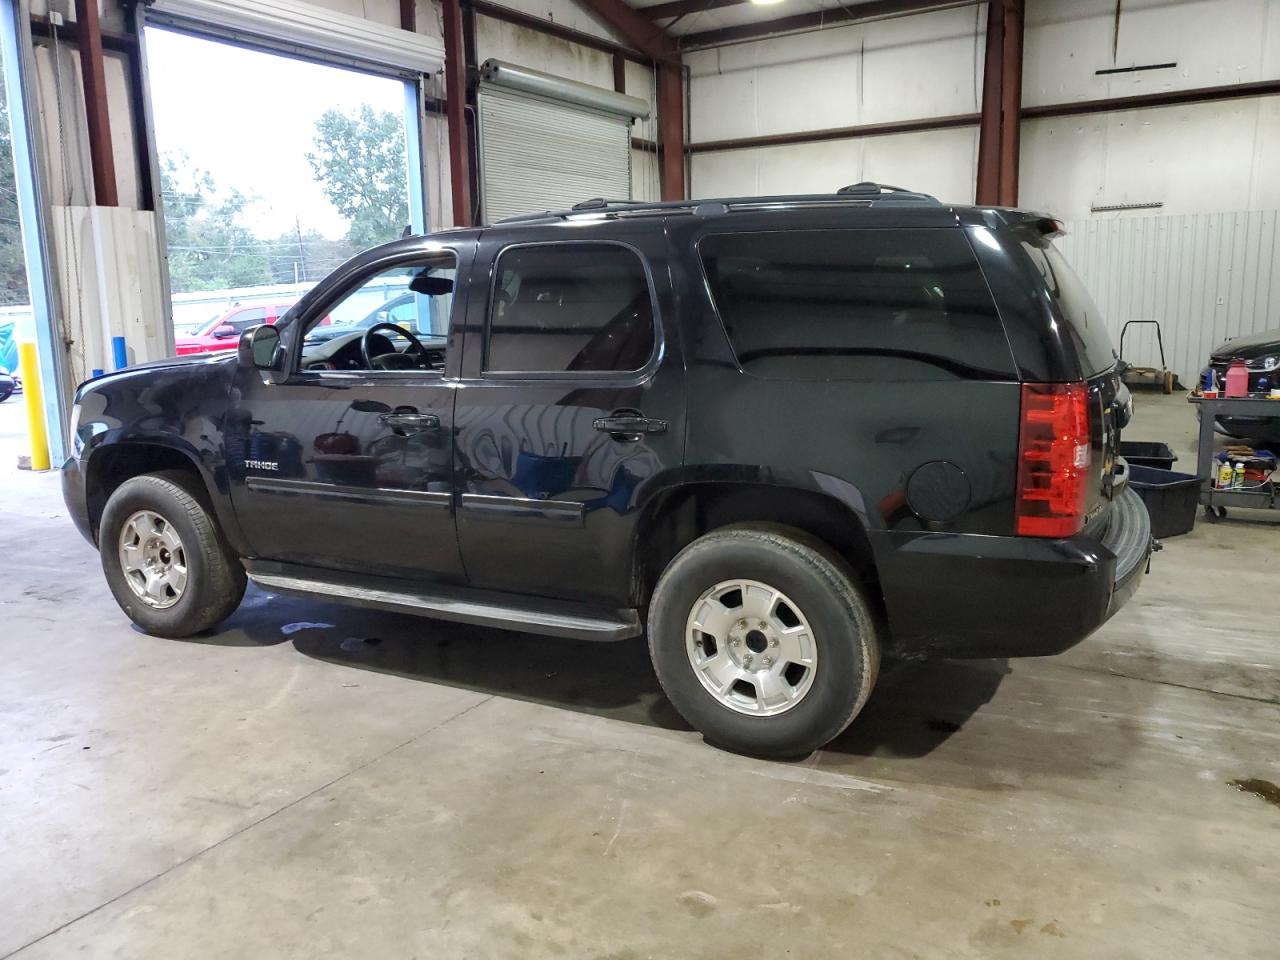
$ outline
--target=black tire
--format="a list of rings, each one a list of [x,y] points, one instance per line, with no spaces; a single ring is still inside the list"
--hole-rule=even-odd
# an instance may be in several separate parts
[[[737,752],[759,756],[790,757],[811,753],[841,733],[854,719],[868,699],[878,673],[881,652],[873,614],[850,567],[824,545],[796,530],[749,525],[723,528],[702,536],[679,553],[665,569],[654,591],[649,611],[648,630],[650,654],[659,680],[674,708],[712,744]],[[684,632],[694,606],[714,585],[736,578],[759,581],[780,590],[803,610],[811,628],[818,655],[811,687],[794,706],[772,717],[742,714],[718,699],[703,684],[690,661]]]
[[[5,389],[0,391],[0,403],[6,401],[13,394],[12,390]]]
[[[194,478],[179,471],[165,471],[130,478],[113,492],[103,511],[98,536],[101,561],[108,585],[124,613],[147,634],[178,639],[205,631],[231,614],[238,607],[247,585],[244,568],[225,540],[216,523],[210,504]],[[176,603],[160,610],[144,603],[129,585],[119,556],[119,542],[122,529],[131,516],[142,510],[153,511],[172,525],[182,543],[187,569],[187,583]]]

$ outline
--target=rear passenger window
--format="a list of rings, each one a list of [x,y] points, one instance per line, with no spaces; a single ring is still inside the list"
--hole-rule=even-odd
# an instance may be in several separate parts
[[[571,243],[555,245],[514,247],[503,252],[497,260],[495,289],[487,334],[485,370],[496,372],[576,373],[636,371],[645,366],[654,351],[654,315],[646,273],[638,255],[628,248],[609,244]]]
[[[715,303],[741,367],[756,376],[779,379],[928,380],[951,379],[1013,379],[1016,371],[1001,320],[967,241],[959,229],[794,231],[706,236],[697,246]]]
[[[1022,244],[1045,282],[1046,288],[1060,309],[1076,347],[1083,371],[1088,377],[1111,370],[1119,359],[1105,326],[1100,312],[1086,288],[1060,252],[1047,238],[1037,236]]]

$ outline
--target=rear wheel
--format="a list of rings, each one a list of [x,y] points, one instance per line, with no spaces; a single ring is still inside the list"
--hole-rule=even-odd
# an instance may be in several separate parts
[[[654,592],[649,619],[649,648],[659,680],[675,708],[712,743],[736,751],[765,756],[796,756],[817,749],[843,731],[866,703],[879,669],[879,644],[871,611],[846,565],[822,545],[795,531],[756,527],[733,527],[708,533],[685,549],[667,566]]]
[[[124,613],[146,632],[165,637],[185,637],[207,629],[234,612],[244,593],[246,581],[244,570],[218,530],[210,508],[184,474],[169,471],[131,478],[114,491],[104,508],[98,535],[101,561],[109,587]]]

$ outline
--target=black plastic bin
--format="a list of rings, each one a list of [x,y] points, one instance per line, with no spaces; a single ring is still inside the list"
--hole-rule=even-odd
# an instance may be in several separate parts
[[[1119,453],[1132,466],[1151,467],[1169,471],[1178,458],[1166,443],[1140,441],[1121,441]]]
[[[1135,465],[1130,460],[1129,484],[1143,500],[1150,516],[1152,536],[1159,539],[1189,533],[1193,528],[1199,505],[1201,479],[1195,476],[1169,470]]]

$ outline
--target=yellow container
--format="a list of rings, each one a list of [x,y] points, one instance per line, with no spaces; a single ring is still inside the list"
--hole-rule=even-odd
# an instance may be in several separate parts
[[[23,384],[24,402],[27,414],[32,470],[49,470],[51,465],[36,347],[34,343],[23,342],[18,345],[19,363]]]

